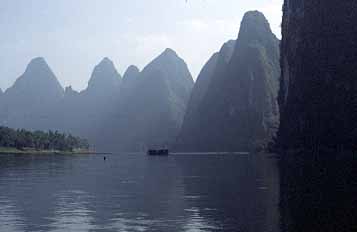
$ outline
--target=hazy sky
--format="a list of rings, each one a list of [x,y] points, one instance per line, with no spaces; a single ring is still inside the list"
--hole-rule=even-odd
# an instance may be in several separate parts
[[[167,47],[174,49],[187,63],[195,79],[203,65],[212,54],[219,49],[224,42],[237,37],[240,23],[244,13],[249,10],[259,10],[263,12],[270,22],[274,33],[280,38],[281,9],[283,0],[208,0],[182,0],[0,0],[0,87],[5,90],[23,73],[29,61],[34,57],[41,56],[45,58],[57,76],[63,86],[71,85],[78,90],[85,88],[93,68],[104,57],[108,57],[113,60],[121,75],[129,65],[134,64],[141,69]]]

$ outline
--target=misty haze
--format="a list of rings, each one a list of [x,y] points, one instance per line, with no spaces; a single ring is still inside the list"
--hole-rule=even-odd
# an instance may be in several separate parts
[[[153,1],[135,0],[56,0],[1,0],[0,5],[1,54],[0,63],[0,231],[174,231],[241,231],[246,232],[355,231],[357,214],[357,70],[357,3],[353,0],[302,0],[298,1],[282,0],[157,0]]]

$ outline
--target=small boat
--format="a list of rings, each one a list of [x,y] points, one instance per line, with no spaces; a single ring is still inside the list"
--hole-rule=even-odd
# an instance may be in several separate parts
[[[147,155],[154,156],[168,156],[169,154],[169,150],[167,149],[161,149],[157,150],[153,149],[151,149],[147,151]]]

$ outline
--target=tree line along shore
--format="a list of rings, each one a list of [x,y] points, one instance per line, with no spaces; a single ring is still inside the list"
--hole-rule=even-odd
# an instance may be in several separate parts
[[[6,127],[0,127],[0,154],[57,154],[69,154],[90,153],[88,140],[84,139],[71,135],[72,134],[61,133],[57,131],[51,131],[46,132],[42,131],[32,131],[21,129],[14,129]]]

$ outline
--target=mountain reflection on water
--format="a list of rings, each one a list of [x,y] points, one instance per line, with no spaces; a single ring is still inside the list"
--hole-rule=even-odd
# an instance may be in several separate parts
[[[108,155],[106,161],[100,156],[93,155],[89,156],[26,156],[6,155],[0,156],[0,231],[165,231],[279,231],[279,178],[276,160],[263,155],[214,154],[200,155],[184,154],[167,157],[148,157],[143,154],[132,155],[126,154]]]

